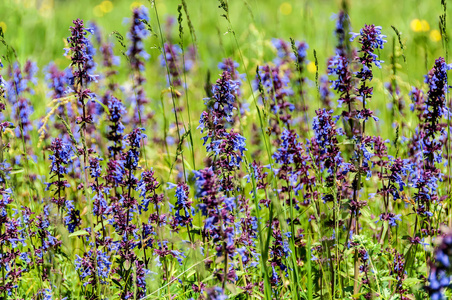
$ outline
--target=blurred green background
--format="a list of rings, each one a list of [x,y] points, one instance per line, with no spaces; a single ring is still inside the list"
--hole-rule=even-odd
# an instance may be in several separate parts
[[[4,32],[7,43],[15,48],[19,60],[22,64],[28,59],[36,61],[41,71],[50,61],[54,61],[63,69],[71,62],[64,54],[65,40],[70,34],[69,29],[73,19],[81,18],[88,22],[93,20],[103,29],[103,38],[115,43],[115,53],[119,56],[122,50],[112,34],[116,30],[125,37],[130,26],[126,18],[130,17],[134,6],[144,5],[149,8],[150,22],[154,30],[158,33],[157,18],[150,1],[102,0],[0,0],[0,25]],[[297,40],[306,41],[309,45],[307,70],[305,74],[311,80],[309,84],[313,87],[315,78],[314,49],[317,53],[320,75],[325,74],[327,61],[334,53],[336,39],[333,33],[335,26],[334,15],[341,9],[342,0],[229,0],[230,18],[246,63],[246,70],[253,79],[256,66],[273,60],[276,53],[270,39],[278,37],[287,40],[291,37]],[[406,61],[398,60],[399,76],[402,93],[408,93],[412,86],[422,85],[423,78],[438,56],[445,56],[445,50],[439,30],[439,16],[443,11],[440,0],[423,1],[419,0],[382,0],[372,1],[355,0],[347,1],[352,30],[356,32],[366,23],[383,26],[382,32],[388,36],[388,42],[378,56],[385,62],[381,71],[376,72],[374,82],[375,90],[374,99],[387,99],[387,93],[383,87],[383,79],[392,73],[390,63],[395,34],[391,26],[395,26],[401,33]],[[197,36],[198,64],[190,79],[191,99],[198,99],[202,110],[203,88],[207,71],[212,71],[212,81],[218,76],[217,63],[228,56],[240,61],[232,34],[228,33],[228,25],[216,0],[186,0],[190,16]],[[146,66],[147,92],[150,99],[159,99],[165,86],[165,71],[158,59],[161,40],[156,36],[146,39],[146,48],[152,57]],[[174,43],[179,42],[177,20],[169,33],[165,28],[169,17],[177,18],[177,10],[180,0],[155,0],[165,40],[172,38]],[[34,104],[47,102],[45,87],[38,87],[36,96],[31,99]],[[192,43],[184,14],[184,46]],[[129,74],[123,58],[119,81],[127,79]],[[45,106],[37,106],[34,118],[45,115]],[[373,108],[384,112],[384,103]],[[5,54],[5,47],[0,44],[0,54]],[[396,47],[400,53],[400,45],[395,41]],[[448,29],[452,26],[448,18]],[[448,5],[449,15],[452,5]],[[240,73],[245,72],[241,65]],[[40,72],[41,79],[45,75]]]
[[[94,0],[0,0],[0,26],[4,29],[6,41],[16,49],[20,60],[31,59],[36,60],[39,65],[62,57],[65,37],[69,35],[68,29],[73,19],[81,18],[87,21],[94,20],[104,29],[104,33],[108,34],[115,30],[125,34],[129,26],[122,21],[130,16],[132,7],[142,4],[150,7],[150,1],[112,0],[108,1]],[[230,18],[245,50],[260,40],[275,37],[286,39],[290,37],[307,41],[311,49],[316,49],[318,53],[330,55],[335,42],[333,31],[335,23],[330,17],[340,9],[341,1],[323,0],[230,0]],[[429,56],[441,54],[441,43],[439,39],[438,17],[442,10],[440,0],[407,0],[401,1],[385,0],[369,1],[356,0],[347,2],[353,30],[357,31],[366,23],[373,23],[383,27],[383,32],[391,37],[394,33],[390,26],[395,26],[402,34],[408,51],[423,57],[421,39],[427,44]],[[200,51],[206,51],[209,55],[202,56],[202,61],[209,65],[216,62],[224,55],[232,55],[232,41],[227,35],[223,35],[227,30],[227,24],[221,15],[217,0],[187,0],[188,8],[196,31]],[[178,0],[156,0],[156,4],[163,24],[167,16],[177,16]],[[151,22],[156,29],[156,17],[151,9]],[[219,33],[225,50],[220,48]],[[319,59],[322,65],[325,59]]]

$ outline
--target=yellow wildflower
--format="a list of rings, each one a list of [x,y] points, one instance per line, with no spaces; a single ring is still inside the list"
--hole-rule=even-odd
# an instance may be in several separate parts
[[[290,15],[292,12],[292,6],[291,4],[287,2],[283,2],[280,6],[279,8],[280,12],[284,15]]]
[[[429,35],[430,39],[435,42],[439,42],[440,41],[442,37],[440,31],[435,29],[431,31]]]
[[[308,72],[313,73],[315,73],[317,70],[315,63],[311,61],[311,63],[310,61],[307,65],[307,68]]]
[[[420,20],[418,19],[413,19],[410,24],[411,29],[415,32],[418,32],[422,30],[422,24]]]

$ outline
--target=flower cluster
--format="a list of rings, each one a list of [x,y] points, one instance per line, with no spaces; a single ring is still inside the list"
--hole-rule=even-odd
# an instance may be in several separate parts
[[[225,70],[212,88],[212,98],[207,99],[208,111],[204,111],[201,116],[199,128],[201,128],[203,133],[207,128],[207,135],[203,138],[204,144],[208,152],[215,156],[215,170],[222,178],[222,186],[224,190],[233,190],[232,177],[232,173],[239,168],[242,160],[243,154],[246,149],[245,138],[232,129],[229,132],[227,128],[228,122],[232,122],[233,112],[235,109],[234,104],[236,97],[235,92],[237,88],[235,82],[231,80],[229,72]]]
[[[430,218],[432,215],[432,205],[440,200],[438,196],[438,183],[442,180],[443,174],[437,164],[443,161],[442,148],[446,139],[445,125],[440,122],[447,111],[445,99],[448,88],[447,77],[447,71],[449,68],[442,57],[435,61],[435,64],[426,77],[426,83],[428,83],[429,89],[425,98],[419,90],[413,90],[412,95],[414,103],[413,107],[418,111],[418,117],[421,123],[416,130],[417,131],[412,140],[413,162],[420,170],[411,176],[411,185],[418,190],[414,198],[417,205],[416,212],[424,218]],[[427,223],[426,226],[430,227]]]
[[[31,121],[31,116],[34,110],[29,98],[26,96],[35,94],[32,88],[36,81],[35,76],[38,70],[36,64],[30,61],[27,61],[22,72],[20,65],[17,63],[14,64],[12,70],[10,70],[10,75],[11,79],[6,83],[7,98],[11,106],[13,119],[18,126],[15,127],[15,131],[16,137],[22,139],[27,142],[30,141],[30,133],[33,129],[33,125]]]
[[[149,33],[143,21],[148,22],[149,20],[149,16],[147,8],[143,6],[134,8],[130,31],[127,33],[127,37],[130,41],[131,44],[125,53],[129,58],[131,67],[133,71],[133,94],[130,98],[136,109],[133,119],[134,124],[139,125],[147,119],[147,115],[145,114],[144,107],[148,102],[143,85],[145,84],[146,80],[143,74],[145,67],[145,60],[149,59],[150,55],[145,51],[143,41],[149,34]]]
[[[303,196],[303,204],[309,204],[312,198],[315,197],[316,192],[312,189],[315,179],[310,173],[311,166],[307,162],[310,160],[303,147],[302,143],[298,141],[299,136],[292,130],[284,129],[281,135],[280,144],[278,149],[273,155],[275,162],[281,165],[277,172],[277,177],[287,184],[280,191],[288,194],[286,199],[287,204],[292,203],[297,206],[297,200],[293,199],[292,198],[291,192],[294,192],[297,196],[301,193]]]
[[[333,111],[326,111],[326,109],[321,109],[316,111],[316,116],[313,122],[313,129],[315,133],[315,137],[311,140],[312,150],[313,154],[320,165],[317,167],[322,171],[326,168],[329,174],[333,175],[338,167],[343,161],[338,145],[337,136],[339,135],[343,135],[343,130],[336,128],[336,122],[331,115]]]
[[[266,106],[268,104],[270,109],[276,116],[270,120],[270,127],[275,134],[279,135],[282,131],[279,127],[279,119],[287,126],[289,126],[291,122],[292,116],[291,112],[295,110],[294,104],[287,99],[294,94],[293,90],[289,87],[290,80],[286,73],[282,72],[279,66],[272,67],[271,65],[260,66],[255,83],[256,87],[263,87],[259,90],[260,94],[260,98]]]
[[[64,179],[64,177],[68,172],[68,166],[72,161],[72,149],[70,145],[65,143],[60,139],[56,137],[52,142],[50,149],[53,153],[52,155],[49,155],[49,159],[52,161],[50,175],[51,173],[51,179],[54,179],[54,181],[47,183],[47,190],[54,186],[54,197],[50,200],[54,203],[60,208],[64,205],[65,201],[66,201],[64,191],[65,188],[70,186],[67,180]]]
[[[108,134],[108,138],[113,144],[109,147],[110,157],[115,158],[120,154],[123,148],[122,141],[123,140],[124,126],[121,121],[124,114],[126,114],[126,109],[121,100],[113,96],[110,96],[107,104],[109,112],[109,120],[111,123],[110,127],[110,131]]]
[[[177,200],[174,206],[175,211],[176,210],[173,221],[172,221],[171,225],[176,231],[178,227],[187,227],[187,228],[191,227],[192,219],[193,214],[194,216],[194,208],[191,206],[193,202],[188,199],[189,187],[184,183],[179,183],[176,187],[175,185],[176,190],[175,195]]]
[[[446,298],[443,292],[446,287],[449,287],[451,278],[451,274],[452,240],[452,236],[449,232],[441,238],[441,241],[435,252],[435,259],[431,266],[428,278],[428,285],[426,288],[429,294],[430,299],[437,300],[447,299]]]
[[[356,117],[365,121],[370,117],[374,117],[373,112],[366,108],[367,100],[370,99],[373,93],[373,88],[368,86],[368,82],[372,80],[373,76],[372,69],[372,64],[380,68],[383,61],[379,60],[377,55],[374,53],[376,49],[383,49],[384,43],[386,43],[386,36],[381,34],[381,27],[373,25],[366,25],[361,29],[360,33],[352,33],[351,41],[358,37],[358,40],[361,45],[359,52],[361,56],[355,58],[361,64],[361,68],[355,75],[360,81],[359,87],[355,89],[358,95],[358,99],[362,102],[363,107],[362,110],[357,111]],[[365,132],[365,123],[364,121],[362,131]]]
[[[165,53],[160,56],[160,62],[163,67],[167,66],[169,74],[171,80],[167,80],[172,83],[172,87],[176,89],[182,87],[182,78],[181,74],[183,71],[180,60],[180,57],[182,53],[182,50],[178,44],[165,43],[163,52]]]

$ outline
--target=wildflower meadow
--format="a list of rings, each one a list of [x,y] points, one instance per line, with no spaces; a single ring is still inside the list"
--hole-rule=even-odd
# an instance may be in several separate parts
[[[0,11],[0,300],[13,299],[57,300],[84,299],[199,299],[203,300],[248,299],[374,299],[399,300],[452,299],[452,185],[451,98],[450,16],[452,4],[445,0],[362,1],[354,0],[202,0],[104,0],[1,0]]]

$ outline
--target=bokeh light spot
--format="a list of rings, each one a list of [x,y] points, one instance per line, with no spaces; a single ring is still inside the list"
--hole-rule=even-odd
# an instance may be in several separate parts
[[[429,36],[431,40],[435,42],[439,42],[440,41],[442,37],[440,31],[435,29],[431,31]]]
[[[93,8],[93,12],[94,16],[99,17],[103,17],[104,13],[100,5],[98,5]]]
[[[280,6],[280,12],[284,15],[290,15],[292,12],[292,6],[291,4],[287,2],[283,2]]]
[[[112,2],[107,0],[108,1],[103,1],[100,5],[100,7],[104,13],[108,13],[112,11],[113,7],[113,3]]]
[[[308,72],[313,73],[315,73],[317,70],[316,66],[314,62],[310,62],[307,64],[307,68]]]
[[[422,24],[420,20],[418,19],[413,19],[410,23],[410,27],[414,32],[418,32],[422,30]]]
[[[422,20],[421,22],[422,26],[422,31],[427,32],[430,30],[430,26],[428,22],[426,20]]]

